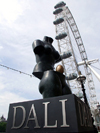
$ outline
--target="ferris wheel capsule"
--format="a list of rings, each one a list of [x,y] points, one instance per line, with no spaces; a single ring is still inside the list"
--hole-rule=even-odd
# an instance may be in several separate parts
[[[57,40],[65,38],[67,35],[67,33],[60,33],[62,34],[58,34],[55,38]]]
[[[56,9],[53,13],[53,14],[57,15],[55,14],[58,14],[64,10],[61,8]]]
[[[62,18],[58,18],[60,19],[57,19],[52,23],[56,25],[61,23],[65,20]]]
[[[63,1],[59,2],[58,4],[56,4],[54,8],[56,9],[57,8],[62,7],[66,5],[66,3],[65,3]]]

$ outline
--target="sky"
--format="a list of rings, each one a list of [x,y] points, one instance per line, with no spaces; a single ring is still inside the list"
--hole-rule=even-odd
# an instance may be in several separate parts
[[[53,11],[55,10],[54,7],[60,1],[56,0],[37,0],[39,1],[33,0],[0,0],[0,64],[7,66],[8,66],[8,69],[4,67],[0,66],[0,116],[3,115],[7,118],[8,115],[9,105],[11,103],[26,101],[32,100],[41,99],[42,97],[38,90],[39,79],[35,78],[34,76],[32,77],[9,69],[9,67],[27,73],[31,75],[34,67],[36,63],[34,54],[32,50],[32,44],[34,40],[38,39],[42,40],[45,35],[48,36],[52,37],[54,40],[53,45],[57,50],[57,42],[55,39],[55,27],[53,24],[54,18]],[[88,59],[96,59],[96,58],[100,59],[100,50],[99,46],[100,38],[100,9],[99,4],[100,6],[100,0],[66,0],[64,1],[69,8],[75,20],[81,35],[88,57]],[[97,100],[99,103],[100,101],[100,89],[99,91],[100,82],[93,76],[94,81],[96,90]],[[100,62],[93,64],[96,67],[100,69]],[[100,74],[100,70],[96,69],[95,69],[98,73],[99,74]]]

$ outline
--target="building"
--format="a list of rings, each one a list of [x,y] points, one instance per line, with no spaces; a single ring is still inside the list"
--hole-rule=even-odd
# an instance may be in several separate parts
[[[7,122],[6,118],[4,118],[3,114],[0,118],[0,122]]]

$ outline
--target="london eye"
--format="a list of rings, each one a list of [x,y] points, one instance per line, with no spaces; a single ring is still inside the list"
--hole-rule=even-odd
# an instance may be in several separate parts
[[[79,31],[73,16],[71,12],[68,7],[67,7],[65,2],[61,1],[63,2],[60,2],[54,6],[55,9],[53,13],[55,15],[55,19],[53,22],[53,23],[55,26],[56,38],[55,36],[56,41],[57,39],[58,49],[60,53],[61,54],[67,51],[67,52],[71,52],[72,56],[69,57],[69,58],[62,60],[62,64],[64,68],[65,75],[68,75],[73,74],[73,77],[75,73],[76,74],[78,75],[78,73],[82,68],[82,73],[84,68],[84,73],[85,73],[88,86],[88,89],[89,95],[88,99],[92,114],[94,114],[94,111],[97,107],[98,103],[97,101],[95,87],[92,75],[92,71],[100,81],[100,76],[92,69],[91,64],[97,62],[98,60],[99,59],[88,60],[88,58],[83,42]],[[73,78],[72,80],[67,80],[68,83],[71,88],[73,93],[82,98],[81,92],[80,89],[81,88],[76,79]],[[76,56],[75,46],[77,47],[77,53],[80,57],[80,61],[77,60]],[[72,36],[73,36],[75,43],[75,44],[72,41]],[[83,68],[80,67],[83,66]]]

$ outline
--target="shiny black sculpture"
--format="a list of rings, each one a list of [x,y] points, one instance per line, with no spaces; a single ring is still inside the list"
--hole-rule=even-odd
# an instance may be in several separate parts
[[[43,95],[43,99],[44,98],[59,96],[69,94],[71,94],[72,93],[70,89],[65,80],[65,75],[62,74],[62,73],[55,71],[54,72],[54,67],[55,63],[56,63],[62,60],[63,56],[58,53],[52,45],[53,39],[49,37],[45,36],[43,40],[44,41],[38,40],[34,41],[32,45],[34,54],[35,54],[36,58],[36,62],[37,64],[35,66],[32,74],[41,80],[39,85],[39,89],[40,93]]]

